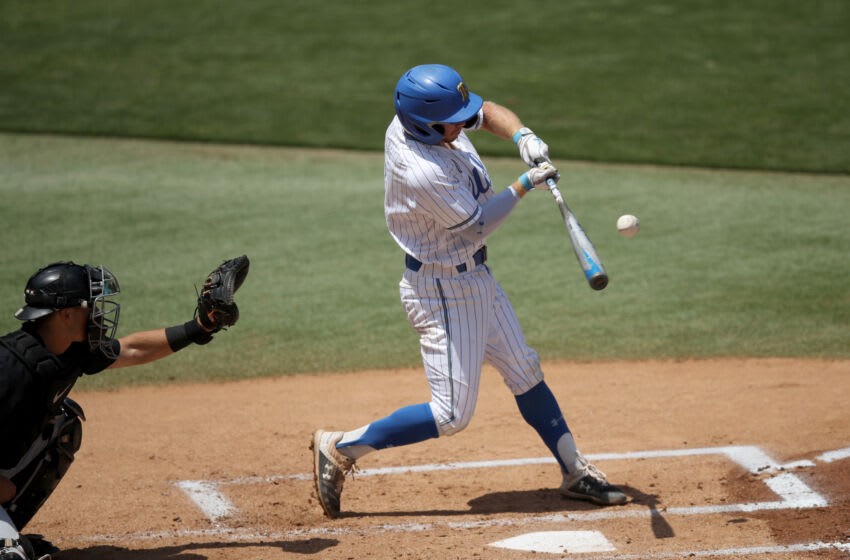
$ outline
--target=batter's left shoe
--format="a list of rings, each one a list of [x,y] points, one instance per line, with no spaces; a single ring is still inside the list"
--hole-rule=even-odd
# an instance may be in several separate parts
[[[314,482],[319,502],[326,516],[333,518],[340,516],[340,499],[343,488],[345,476],[354,469],[355,461],[343,455],[336,449],[336,445],[342,438],[344,432],[331,432],[319,430],[314,433],[310,448],[314,451]]]
[[[605,474],[593,465],[587,462],[582,455],[578,457],[583,469],[570,475],[565,474],[559,491],[565,497],[587,501],[604,506],[625,504],[628,500],[626,494],[619,488],[609,483]]]

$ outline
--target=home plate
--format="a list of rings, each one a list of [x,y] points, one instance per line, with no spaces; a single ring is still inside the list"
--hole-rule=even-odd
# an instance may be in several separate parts
[[[529,533],[492,543],[489,546],[516,550],[559,554],[570,553],[607,552],[616,550],[601,532],[595,531],[550,531]]]

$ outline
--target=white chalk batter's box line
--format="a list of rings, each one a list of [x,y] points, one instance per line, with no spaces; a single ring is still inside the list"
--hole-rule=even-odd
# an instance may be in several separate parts
[[[663,511],[667,515],[698,515],[728,513],[742,513],[771,510],[815,508],[828,506],[827,500],[807,486],[798,476],[786,471],[793,468],[814,466],[814,462],[806,460],[780,464],[757,446],[726,446],[722,447],[595,454],[586,456],[590,461],[609,460],[628,460],[715,455],[724,456],[751,473],[774,475],[762,479],[769,489],[779,497],[778,501],[686,507],[668,507]],[[223,520],[239,512],[222,490],[224,486],[269,483],[286,480],[312,480],[312,473],[262,477],[245,477],[222,481],[185,480],[175,483],[204,514],[207,518],[221,530]],[[438,525],[454,528],[474,528],[520,524],[577,521],[594,521],[608,519],[649,517],[657,513],[648,508],[630,509],[626,506],[622,508],[605,509],[591,512],[543,515],[516,519],[496,519],[468,522],[445,522]],[[366,469],[358,472],[358,476],[369,476],[468,469],[510,467],[556,463],[551,457],[438,464]],[[439,524],[420,524],[381,525],[377,528],[382,531],[421,531]],[[850,457],[850,447],[821,455],[817,459],[827,462]],[[327,534],[333,529],[316,529],[316,533]],[[312,530],[296,534],[314,534]]]
[[[221,490],[228,485],[267,484],[282,480],[311,481],[312,473],[263,477],[245,477],[222,481],[181,481],[176,483],[212,522],[212,528],[169,531],[152,531],[119,535],[96,535],[82,538],[86,541],[103,543],[171,539],[213,539],[218,542],[258,542],[323,537],[365,536],[391,532],[413,533],[443,529],[477,529],[491,527],[525,527],[535,524],[557,524],[560,529],[571,522],[585,522],[609,519],[644,518],[659,514],[651,508],[637,510],[628,506],[601,509],[592,512],[501,518],[464,522],[440,521],[425,523],[380,524],[363,527],[326,526],[282,531],[264,531],[243,527],[229,527],[222,521],[239,512]],[[724,456],[751,473],[766,475],[759,478],[780,498],[776,501],[713,506],[669,507],[664,509],[664,515],[700,515],[827,507],[829,503],[788,470],[795,468],[816,466],[814,462],[805,460],[780,464],[756,446],[729,446],[725,447],[587,455],[590,460],[644,459],[712,455]],[[850,542],[815,542],[778,545],[774,544],[700,550],[631,553],[619,553],[599,531],[559,531],[528,533],[488,545],[535,553],[557,551],[560,558],[580,558],[584,560],[663,560],[685,556],[718,558],[778,554],[782,555],[833,550],[850,553]],[[362,476],[534,465],[556,463],[549,457],[508,460],[437,464],[371,469],[359,472]],[[814,459],[826,463],[850,458],[850,447],[820,454]],[[538,544],[541,537],[547,540],[545,545]]]

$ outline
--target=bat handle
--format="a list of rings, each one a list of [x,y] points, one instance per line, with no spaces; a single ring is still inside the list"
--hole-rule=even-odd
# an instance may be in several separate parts
[[[557,186],[557,182],[551,177],[546,179],[546,182],[548,187],[553,196],[557,201],[562,202],[563,198]],[[534,165],[539,165],[545,161],[542,159],[538,159],[534,161]]]
[[[563,200],[562,196],[555,180],[549,177],[546,182],[549,189],[556,201],[560,201]]]
[[[562,198],[556,182],[553,178],[549,177],[546,181],[547,185],[555,198],[557,199]],[[539,165],[546,160],[541,159],[537,159],[533,161],[535,165]]]

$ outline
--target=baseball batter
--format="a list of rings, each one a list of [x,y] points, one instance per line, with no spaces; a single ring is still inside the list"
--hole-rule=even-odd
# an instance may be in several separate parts
[[[390,234],[403,252],[405,268],[400,284],[400,298],[410,324],[420,336],[421,354],[431,393],[430,402],[406,406],[383,418],[349,432],[318,430],[313,434],[314,475],[318,497],[326,516],[338,517],[344,478],[358,459],[373,451],[455,434],[468,425],[475,410],[483,363],[496,367],[513,396],[524,419],[535,429],[558,462],[563,475],[560,494],[605,505],[626,503],[627,496],[581,456],[556,400],[544,380],[537,353],[528,346],[512,306],[487,264],[486,238],[509,216],[521,198],[534,189],[547,189],[547,179],[559,180],[558,172],[549,159],[548,148],[512,111],[470,92],[458,72],[444,65],[423,65],[412,68],[401,77],[395,91],[395,117],[387,129],[385,139],[385,217]],[[496,194],[489,174],[466,132],[482,129],[505,139],[512,138],[529,169],[506,188]]]

